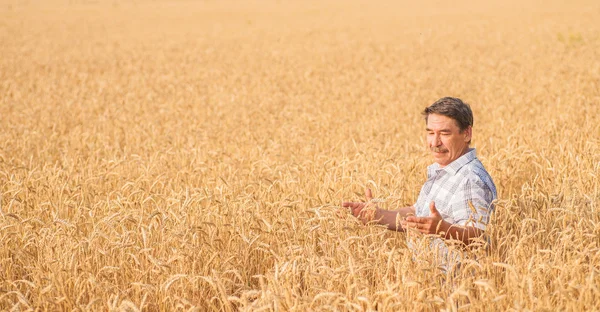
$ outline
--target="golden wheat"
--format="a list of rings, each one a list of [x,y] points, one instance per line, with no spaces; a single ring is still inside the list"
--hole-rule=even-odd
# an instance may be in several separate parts
[[[244,1],[76,1],[25,2],[0,1],[0,310],[169,310],[232,311],[379,310],[600,310],[600,42],[599,3],[586,1],[452,3],[379,1]],[[424,147],[424,123],[419,114],[424,107],[443,96],[459,96],[472,105],[475,114],[474,147],[498,186],[499,200],[490,230],[491,252],[475,249],[456,278],[444,275],[426,255],[416,262],[405,244],[405,234],[394,233],[377,226],[363,226],[339,207],[343,200],[363,200],[363,188],[370,187],[388,209],[415,202],[430,159]]]

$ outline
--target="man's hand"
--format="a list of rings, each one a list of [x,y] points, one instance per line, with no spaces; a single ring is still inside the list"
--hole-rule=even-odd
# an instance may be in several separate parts
[[[373,197],[372,196],[371,190],[367,188],[365,191],[365,196],[367,200],[366,202],[343,202],[342,205],[344,207],[350,208],[352,214],[365,224],[369,222],[374,220],[376,215],[379,208],[376,204],[372,202]]]
[[[483,234],[483,230],[477,228],[473,226],[459,226],[453,225],[444,220],[436,208],[434,202],[431,202],[430,207],[430,217],[421,217],[409,216],[401,222],[401,226],[405,229],[409,229],[411,228],[416,230],[423,234],[440,234],[445,239],[451,239],[460,241],[467,245],[472,243]]]
[[[431,202],[430,207],[430,217],[424,217],[408,216],[405,220],[401,221],[401,226],[405,229],[414,229],[424,234],[437,234],[445,230],[445,223],[441,215],[436,208],[434,202]]]
[[[373,197],[370,189],[365,189],[365,195],[368,202],[343,202],[341,206],[350,208],[352,214],[365,224],[371,222],[376,221],[376,223],[387,226],[388,230],[399,231],[405,231],[400,225],[400,220],[410,214],[414,215],[415,211],[414,207],[412,206],[403,207],[395,210],[388,210],[382,209],[373,201]]]

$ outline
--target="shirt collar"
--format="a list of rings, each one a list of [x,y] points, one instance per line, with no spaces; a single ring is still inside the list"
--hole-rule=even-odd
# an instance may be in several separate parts
[[[472,160],[476,159],[476,148],[469,148],[468,152],[463,155],[448,165],[441,169],[440,166],[437,162],[428,167],[429,176],[440,170],[443,170],[448,173],[454,175],[465,165],[472,161]]]

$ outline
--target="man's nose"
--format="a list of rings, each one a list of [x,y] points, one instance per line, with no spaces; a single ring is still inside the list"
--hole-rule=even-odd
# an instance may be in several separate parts
[[[434,147],[437,147],[441,145],[441,139],[440,135],[434,135],[433,141],[432,144]]]

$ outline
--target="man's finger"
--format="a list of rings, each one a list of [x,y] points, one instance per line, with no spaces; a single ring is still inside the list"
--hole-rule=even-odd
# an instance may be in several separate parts
[[[342,205],[344,207],[349,207],[353,208],[360,207],[360,206],[364,205],[364,203],[358,202],[343,202]]]
[[[371,190],[372,189],[366,188],[365,193],[366,198],[369,203],[373,198]]]
[[[404,226],[405,228],[409,228],[419,230],[420,228],[419,223],[410,222],[406,222]]]
[[[408,216],[406,219],[407,222],[419,222],[418,220],[422,219],[420,217],[412,216]]]
[[[435,204],[433,200],[430,204],[430,215],[432,216],[437,215],[435,216],[440,215],[440,214],[435,206]]]
[[[407,219],[406,220],[410,222],[415,224],[420,223],[418,224],[426,223],[430,222],[430,218],[426,217],[407,217]]]

